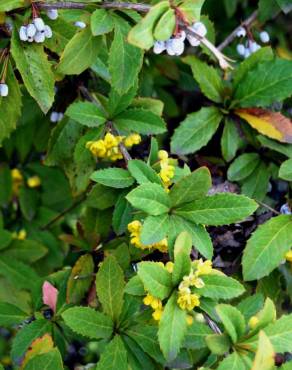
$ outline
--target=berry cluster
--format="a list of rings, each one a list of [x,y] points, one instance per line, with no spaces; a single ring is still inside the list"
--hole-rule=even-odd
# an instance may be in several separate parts
[[[166,51],[168,55],[173,56],[178,56],[183,54],[185,46],[184,42],[185,42],[186,38],[190,44],[195,47],[200,45],[201,41],[195,36],[191,34],[181,30],[178,34],[165,41],[157,41],[154,43],[153,52],[156,54],[160,54],[164,51]],[[207,34],[207,30],[205,26],[202,22],[196,22],[191,26],[189,27],[190,31],[196,32],[199,36],[203,37]]]
[[[248,36],[247,42],[238,44],[236,49],[238,54],[246,59],[247,58],[252,54],[259,50],[262,47],[253,39],[252,35],[248,34],[247,30],[243,27],[240,27],[240,28],[237,33],[237,37],[240,38],[244,38]],[[265,31],[264,31],[259,34],[260,41],[265,44],[269,42],[270,40],[269,34]]]
[[[33,43],[31,42],[42,43],[43,43],[47,37],[49,40],[52,36],[52,30],[49,26],[44,23],[43,19],[39,17],[35,17],[32,22],[31,24],[21,26],[19,32],[19,36],[21,41]]]
[[[165,254],[168,250],[168,242],[166,238],[165,238],[158,242],[153,244],[145,245],[141,243],[141,234],[142,224],[139,220],[135,220],[128,224],[128,230],[130,233],[131,240],[131,244],[138,248],[143,250],[147,250],[156,249]]]
[[[132,134],[127,137],[121,136],[115,136],[111,133],[107,133],[104,138],[96,141],[90,141],[86,143],[86,148],[90,150],[93,155],[97,158],[106,159],[111,161],[115,161],[123,158],[122,154],[119,147],[122,142],[125,146],[125,147],[130,149],[131,147],[140,143],[142,139],[139,134]]]

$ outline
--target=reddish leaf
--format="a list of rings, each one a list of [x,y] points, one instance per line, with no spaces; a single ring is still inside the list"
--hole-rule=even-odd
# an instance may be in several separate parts
[[[56,311],[56,307],[58,294],[58,290],[51,284],[47,281],[45,281],[42,288],[43,296],[43,303],[47,305],[52,309],[55,314]]]

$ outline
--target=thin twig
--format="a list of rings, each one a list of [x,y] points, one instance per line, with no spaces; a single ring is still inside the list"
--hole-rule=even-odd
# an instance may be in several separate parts
[[[100,8],[111,9],[122,9],[135,10],[139,12],[148,12],[151,7],[148,5],[139,3],[117,2],[110,2],[94,3],[72,2],[68,2],[62,1],[64,2],[47,3],[39,2],[35,3],[39,9],[47,9],[45,10],[52,9],[84,9],[86,6],[90,5],[94,5]]]
[[[257,201],[257,203],[265,208],[269,209],[271,212],[277,215],[280,215],[281,213],[268,205],[260,201]]]
[[[222,334],[222,332],[216,323],[205,313],[203,315],[208,325],[214,333],[218,334]]]
[[[243,27],[249,28],[251,25],[256,19],[258,15],[258,11],[256,9],[250,16],[231,32],[231,34],[216,48],[220,51],[222,50],[230,44],[237,36],[238,31]]]

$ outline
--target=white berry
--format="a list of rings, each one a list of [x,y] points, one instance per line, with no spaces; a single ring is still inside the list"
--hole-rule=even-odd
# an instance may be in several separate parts
[[[238,44],[236,48],[237,52],[240,56],[244,56],[245,54],[245,46],[242,44]]]
[[[170,39],[166,41],[166,50],[168,55],[173,56],[175,55],[175,51],[173,49],[173,39]]]
[[[58,122],[59,118],[59,113],[54,111],[52,113],[51,111],[50,120],[53,124],[54,123]]]
[[[19,36],[21,41],[27,41],[28,39],[27,31],[27,27],[25,26],[21,26],[19,32]]]
[[[51,9],[47,11],[47,15],[49,19],[50,18],[52,20],[56,20],[58,17],[58,10],[56,9]]]
[[[75,26],[82,29],[86,28],[86,24],[85,23],[81,21],[77,21],[76,23],[75,21]]]
[[[37,32],[35,36],[34,37],[34,41],[37,43],[43,43],[45,40],[45,36],[44,32]]]
[[[251,42],[249,46],[249,49],[251,53],[255,53],[257,51],[261,48],[261,46],[255,42]]]
[[[1,83],[0,86],[0,96],[3,97],[7,97],[9,93],[9,88],[7,84],[3,83]]]
[[[50,37],[51,39],[53,35],[52,30],[50,26],[46,25],[45,28],[44,33],[46,38],[50,39]]]
[[[34,24],[29,24],[27,27],[27,36],[30,37],[34,37],[37,31],[37,30]]]
[[[182,40],[180,41],[184,41],[186,38],[186,32],[183,30],[181,31],[180,32],[176,37],[176,38]]]
[[[62,120],[64,118],[64,114],[62,113],[58,113],[58,122]]]
[[[269,32],[264,31],[262,32],[261,32],[259,36],[260,36],[261,41],[264,43],[269,43],[270,39],[270,37],[268,33]]]
[[[197,22],[193,24],[190,28],[200,36],[204,38],[207,33],[207,29],[205,25],[201,22]]]
[[[187,34],[187,39],[191,46],[196,47],[200,45],[200,40],[194,36],[193,36],[189,34]]]
[[[286,214],[291,215],[292,213],[292,211],[288,204],[286,203],[287,204],[283,204],[280,209],[280,213],[282,214]]]
[[[237,32],[236,35],[238,37],[245,37],[246,35],[246,29],[244,27],[240,27]]]
[[[32,43],[34,41],[34,37],[28,37],[27,41],[30,43]]]
[[[182,39],[178,38],[174,38],[172,42],[172,50],[174,51],[175,55],[179,56],[180,55],[184,52],[184,41],[183,43]]]
[[[154,44],[153,48],[153,52],[156,54],[161,54],[166,48],[166,43],[163,41],[156,41]]]
[[[244,58],[247,59],[251,54],[251,52],[249,48],[247,48],[245,49]]]
[[[37,30],[37,31],[42,32],[44,32],[45,26],[43,19],[39,17],[35,18],[34,17],[33,22],[34,24]]]

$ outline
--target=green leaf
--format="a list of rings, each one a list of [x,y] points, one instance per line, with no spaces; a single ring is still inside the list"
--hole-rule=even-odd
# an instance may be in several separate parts
[[[262,294],[258,293],[244,299],[237,305],[237,309],[243,314],[246,320],[248,320],[258,312],[263,307],[264,303],[264,297]]]
[[[242,263],[244,279],[247,281],[259,279],[267,275],[277,267],[285,257],[285,253],[289,251],[292,245],[292,218],[288,215],[281,215],[271,219],[264,224],[259,226],[247,243],[247,245],[244,251]]]
[[[152,6],[150,10],[143,19],[134,26],[131,30],[128,35],[128,41],[132,44],[140,48],[144,49],[148,49],[154,44],[153,31],[154,26],[163,13],[166,12],[169,7],[169,1],[162,1]]]
[[[116,202],[113,214],[112,225],[114,230],[117,235],[120,235],[124,233],[127,229],[127,225],[131,222],[133,209],[132,207],[123,195],[121,195],[117,202]]]
[[[229,352],[231,345],[229,338],[226,334],[211,334],[206,337],[206,342],[210,350],[213,354],[221,356]]]
[[[292,159],[291,159],[284,161],[281,165],[279,171],[279,177],[283,179],[288,181],[292,181]]]
[[[174,292],[168,301],[164,309],[159,325],[158,335],[160,347],[167,361],[173,361],[177,356],[183,343],[187,330],[186,311],[180,309],[177,303],[177,294],[178,293]]]
[[[136,295],[141,296],[145,295],[144,287],[142,281],[138,275],[134,275],[128,282],[125,287],[125,293],[132,295]]]
[[[128,43],[126,39],[127,34],[130,28],[126,22],[120,22],[115,24],[114,38],[110,48],[108,64],[111,75],[111,84],[117,92],[121,94],[127,92],[134,83],[140,70],[142,66],[143,58],[143,52],[138,48]]]
[[[101,354],[99,362],[97,363],[96,370],[128,370],[127,357],[127,352],[123,343],[119,335],[115,335],[111,342],[106,346],[105,350]]]
[[[94,265],[92,257],[90,254],[84,254],[76,261],[73,267],[67,283],[67,288],[66,297],[67,303],[77,304],[81,303],[81,302],[85,295],[88,291],[91,285],[92,281],[92,275],[94,272]]]
[[[259,334],[259,340],[258,347],[253,364],[252,370],[274,370],[275,368],[275,352],[273,347],[269,338],[265,333],[266,332],[261,331]]]
[[[34,218],[37,211],[38,203],[38,194],[35,190],[24,187],[22,187],[19,192],[19,198],[20,208],[23,216],[26,220],[30,221]]]
[[[224,87],[223,80],[218,72],[214,67],[210,66],[206,63],[201,61],[201,60],[194,56],[187,56],[182,60],[191,67],[193,75],[195,79],[198,83],[201,90],[206,97],[213,101],[218,103],[222,102],[222,99],[224,91]]]
[[[19,8],[24,6],[24,0],[4,0],[0,5],[0,11],[3,12],[7,12],[14,9]]]
[[[134,180],[130,173],[127,170],[119,168],[108,168],[106,169],[98,170],[92,173],[91,177],[91,180],[106,186],[116,188],[126,188],[130,186],[134,183]]]
[[[216,369],[219,370],[246,370],[246,367],[244,362],[238,354],[237,352],[233,352],[233,353],[229,355],[221,362],[220,363],[218,368]]]
[[[289,158],[292,158],[292,145],[290,144],[282,144],[275,141],[264,136],[258,135],[257,138],[260,142],[262,146],[283,154]]]
[[[164,120],[160,117],[149,110],[142,109],[138,108],[132,108],[120,114],[114,118],[114,122],[118,130],[132,131],[145,135],[156,134],[160,134],[166,131],[166,126]]]
[[[172,207],[176,207],[184,203],[190,202],[200,198],[205,195],[206,195],[208,191],[212,184],[210,172],[207,167],[201,167],[193,172],[189,175],[181,178],[178,182],[174,184],[169,194]]]
[[[50,321],[43,319],[38,320],[34,321],[19,331],[14,338],[12,345],[11,353],[11,357],[15,360],[22,357],[25,353],[33,341],[47,333],[51,333],[52,328],[52,324]]]
[[[92,103],[86,102],[75,102],[69,106],[65,113],[67,116],[85,126],[90,127],[97,127],[105,123],[106,119],[104,114],[99,107]]]
[[[171,140],[171,152],[178,154],[187,154],[195,152],[207,144],[213,135],[216,131],[222,118],[222,114],[217,108],[213,107],[209,107],[207,108],[203,108],[197,112],[189,114],[176,130]]]
[[[11,242],[13,240],[12,235],[9,231],[3,230],[0,228],[1,233],[0,234],[0,250],[7,248]]]
[[[259,0],[258,7],[259,8],[258,10],[259,14],[258,15],[259,19],[261,22],[265,22],[270,19],[276,16],[281,10],[280,6],[278,5],[277,0]]]
[[[234,83],[233,81],[234,88],[237,88],[247,75],[247,73],[257,66],[260,63],[270,61],[274,59],[274,55],[273,51],[271,47],[263,47],[255,53],[251,54],[250,57],[241,62],[238,67],[234,71]]]
[[[155,184],[146,183],[139,186],[130,192],[125,198],[132,204],[132,206],[154,216],[157,216],[162,214],[168,212],[170,206],[168,194],[165,191],[161,185]]]
[[[165,41],[169,39],[172,35],[175,28],[176,22],[176,17],[174,9],[170,8],[163,14],[157,23],[155,27],[154,34],[154,38],[157,40]]]
[[[21,99],[21,94],[18,83],[17,81],[10,63],[9,62],[6,80],[6,84],[8,85],[9,91],[9,95],[6,97],[0,97],[0,109],[1,113],[0,118],[0,145],[4,139],[9,137],[10,133],[16,128],[16,124],[21,114],[21,108],[22,104]]]
[[[184,0],[179,7],[180,11],[184,14],[189,22],[192,23],[200,20],[201,12],[202,7],[205,1],[206,0],[195,0],[197,1],[189,0]]]
[[[253,172],[260,162],[260,158],[258,154],[256,153],[245,153],[236,158],[232,163],[228,169],[228,173],[227,173],[229,181],[239,181],[244,179],[249,176]]]
[[[189,275],[191,268],[191,262],[190,255],[192,247],[192,239],[190,234],[186,232],[181,232],[176,240],[174,248],[174,266],[172,276],[173,285],[178,285],[182,280],[184,276]]]
[[[45,47],[59,55],[61,55],[67,44],[72,38],[75,34],[76,28],[73,24],[66,22],[65,19],[60,17],[56,20],[52,20],[45,16],[44,20],[46,24],[51,27],[53,34],[49,40],[47,37],[44,43]]]
[[[279,59],[259,64],[249,72],[244,79],[235,90],[233,104],[232,102],[232,107],[236,106],[243,107],[264,107],[269,105],[275,101],[281,101],[292,95],[292,61]]]
[[[114,256],[108,256],[103,262],[96,275],[96,289],[97,295],[103,307],[103,311],[111,317],[115,322],[118,319],[122,310],[124,299],[123,300],[124,292],[124,288],[125,284],[123,271],[122,270]]]
[[[205,339],[207,335],[209,335],[213,333],[211,329],[210,329],[208,325],[194,321],[191,326],[188,327],[184,342],[184,347],[190,349],[201,349],[207,347]]]
[[[51,65],[48,60],[45,52],[43,46],[35,44],[26,44],[20,41],[17,28],[15,25],[13,32],[11,43],[11,52],[17,68],[20,73],[26,88],[31,96],[35,99],[44,113],[48,112],[52,105],[54,100],[54,76],[51,69]],[[19,93],[15,89],[14,96],[18,99],[18,104],[20,98]],[[16,104],[15,100],[13,104]]]
[[[16,306],[9,303],[0,303],[0,326],[9,327],[20,323],[25,320],[28,316],[28,314],[23,311]]]
[[[131,106],[137,108],[141,108],[152,111],[155,114],[162,117],[164,106],[163,102],[160,100],[148,97],[136,97],[131,104]]]
[[[216,306],[216,311],[226,331],[231,338],[233,343],[236,343],[242,336],[245,332],[246,326],[244,317],[238,309],[230,305],[225,304],[221,304]]]
[[[190,222],[180,217],[174,215],[170,215],[169,239],[174,238],[180,233],[178,232],[187,231],[192,237],[192,242],[194,246],[202,255],[208,259],[211,259],[213,254],[213,247],[211,239],[208,233],[203,225],[197,225]]]
[[[114,22],[112,17],[107,10],[103,9],[97,9],[92,13],[91,18],[91,30],[93,35],[96,36],[108,33],[112,30],[114,26]]]
[[[104,210],[109,208],[115,205],[116,204],[119,197],[119,191],[113,188],[108,187],[100,184],[95,184],[92,188],[88,194],[87,197],[85,204],[90,207],[99,209],[100,210]]]
[[[63,364],[62,357],[58,349],[56,348],[55,348],[50,351],[42,354],[36,355],[30,359],[26,365],[25,364],[24,370],[35,370],[39,369],[46,370],[63,370]]]
[[[57,67],[57,72],[63,74],[72,75],[76,75],[80,74],[85,70],[91,66],[96,60],[101,46],[101,38],[92,36],[89,26],[83,30],[77,32],[73,38],[68,42],[61,56],[60,61]]]
[[[9,164],[1,164],[0,167],[0,206],[3,206],[7,204],[10,200],[12,196],[12,182],[11,171],[8,165]],[[0,116],[0,121],[1,119],[1,114]]]
[[[107,316],[89,307],[73,307],[68,309],[62,313],[62,317],[64,320],[66,325],[71,328],[75,332],[83,336],[93,339],[98,339],[103,338],[108,339],[112,335],[113,329],[113,323],[111,319]]]
[[[152,295],[162,300],[167,297],[170,293],[172,288],[172,278],[170,273],[165,269],[156,263],[154,262],[140,262],[138,265],[138,275],[142,281],[145,289],[147,291]]]
[[[268,190],[270,175],[270,173],[265,163],[264,162],[260,162],[253,172],[245,179],[242,185],[242,193],[249,197],[258,201],[262,201],[265,197]]]
[[[126,110],[126,109],[132,102],[137,93],[138,85],[138,78],[134,83],[132,87],[125,93],[123,93],[119,94],[114,88],[111,88],[109,95],[109,99],[108,101],[107,108],[109,112],[110,117],[113,117]]]
[[[148,216],[145,220],[142,227],[141,236],[141,240],[142,244],[146,245],[153,244],[160,241],[165,238],[167,234],[169,226],[169,215],[167,214],[161,214],[163,215],[155,216]]]
[[[19,260],[26,263],[33,263],[37,261],[48,253],[48,249],[44,245],[39,242],[35,240],[27,239],[23,240],[19,240],[15,239],[11,244],[8,249],[4,252],[3,256],[5,255],[9,258]]]
[[[228,162],[232,160],[235,157],[236,153],[240,146],[243,141],[240,136],[240,134],[236,126],[236,123],[230,119],[226,118],[224,125],[223,133],[221,139],[221,150],[223,158]]]
[[[7,256],[1,256],[0,263],[0,275],[5,276],[6,279],[19,288],[28,290],[32,289],[38,283],[39,277],[34,270],[30,267],[19,261],[14,260]]]
[[[131,174],[136,180],[139,184],[150,183],[156,183],[161,185],[161,181],[159,177],[155,171],[151,167],[141,160],[135,159],[134,160],[130,160],[128,163],[128,169]]]
[[[205,286],[197,290],[198,294],[205,297],[214,299],[218,300],[219,299],[229,299],[237,297],[241,295],[245,290],[243,286],[236,280],[232,278],[222,274],[211,274],[209,275],[204,275],[202,278],[205,284]]]
[[[156,326],[145,325],[139,324],[140,325],[133,326],[127,329],[127,335],[131,337],[147,354],[155,360],[160,363],[164,363],[164,359],[158,344],[157,330]]]
[[[244,196],[226,193],[222,193],[211,196],[204,197],[198,200],[196,200],[178,208],[174,212],[175,214],[195,223],[206,225],[222,225],[234,223],[243,220],[255,211],[258,207],[256,202]]]

